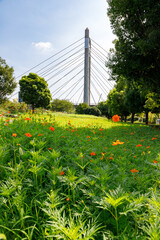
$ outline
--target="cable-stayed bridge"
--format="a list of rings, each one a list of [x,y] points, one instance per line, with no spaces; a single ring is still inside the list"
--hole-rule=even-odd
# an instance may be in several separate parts
[[[47,82],[52,95],[52,99],[65,99],[71,101],[75,105],[85,102],[89,105],[97,105],[101,101],[106,101],[108,93],[113,89],[114,85],[114,81],[109,80],[109,74],[105,65],[107,58],[108,52],[97,43],[89,37],[89,32],[88,27],[85,31],[85,38],[82,38],[65,48],[33,67],[28,70],[21,75],[15,78],[16,80],[20,80],[22,76],[27,75],[31,72],[33,72],[44,78]],[[18,96],[18,91],[10,97]]]

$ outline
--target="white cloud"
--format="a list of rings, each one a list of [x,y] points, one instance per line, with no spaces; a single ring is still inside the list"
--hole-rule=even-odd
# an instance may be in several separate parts
[[[32,44],[35,48],[36,49],[39,51],[43,52],[44,53],[49,52],[53,50],[52,43],[50,42],[36,42],[38,43],[32,42]]]

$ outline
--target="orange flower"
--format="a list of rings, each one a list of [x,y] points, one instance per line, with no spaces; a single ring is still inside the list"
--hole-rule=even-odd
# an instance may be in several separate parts
[[[18,135],[15,133],[13,133],[12,136],[15,137]]]
[[[154,160],[153,163],[158,163],[158,161],[156,160]]]
[[[152,140],[156,140],[158,138],[154,138],[153,136]]]
[[[135,146],[137,147],[141,147],[143,145],[139,144],[137,145]]]
[[[115,143],[114,141],[112,145],[114,146],[116,145],[120,145],[124,144],[124,142],[120,142],[118,139]]]
[[[51,126],[49,129],[52,131],[56,130]]]
[[[48,150],[52,150],[52,148],[48,148]]]
[[[7,126],[9,124],[6,123],[3,125]]]
[[[100,128],[99,131],[103,131],[105,129]]]
[[[136,156],[132,156],[135,158],[136,158]]]
[[[90,136],[85,137],[88,138],[90,138]]]
[[[120,119],[118,115],[114,115],[112,118],[113,122],[118,122],[119,120]]]
[[[43,134],[39,133],[38,136],[43,136]]]
[[[61,136],[64,138],[65,138],[65,136]]]
[[[5,122],[9,122],[9,120],[5,120]]]
[[[68,201],[70,200],[69,197],[65,200]]]
[[[97,154],[95,152],[91,152],[90,154],[91,156],[95,156]]]
[[[60,174],[61,176],[65,174],[63,170]]]
[[[147,146],[147,148],[150,148],[150,146]]]
[[[31,120],[31,118],[27,118],[26,116],[25,120],[27,121]]]
[[[129,171],[133,172],[131,173],[139,172],[139,170],[136,170],[135,168]]]
[[[33,136],[29,133],[25,133],[25,134],[27,137],[31,137]]]
[[[10,113],[10,111],[7,112]]]

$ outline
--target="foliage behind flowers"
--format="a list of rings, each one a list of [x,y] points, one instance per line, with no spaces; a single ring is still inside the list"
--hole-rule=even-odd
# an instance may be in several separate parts
[[[26,103],[20,103],[15,100],[12,101],[14,102],[8,101],[7,101],[1,106],[3,107],[9,111],[10,111],[11,114],[17,114],[18,112],[22,112],[22,113],[27,111],[28,110],[27,105]]]
[[[100,117],[83,116],[62,114],[33,114],[20,115],[18,119],[5,118],[1,112],[0,117],[0,152],[1,156],[0,171],[0,237],[11,240],[30,239],[34,240],[41,239],[74,239],[98,240],[113,239],[160,239],[160,212],[159,208],[160,200],[159,178],[160,174],[160,157],[159,153],[160,145],[159,129],[140,125],[133,125],[122,123],[118,124]]]

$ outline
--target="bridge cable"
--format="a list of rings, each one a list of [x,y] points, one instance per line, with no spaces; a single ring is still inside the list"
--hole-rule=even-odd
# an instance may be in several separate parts
[[[97,76],[97,80],[98,78],[103,84],[101,85],[106,85],[104,86],[108,89],[110,89],[111,86],[109,85],[109,86],[105,84],[108,84],[108,82],[106,81],[104,81],[104,77],[100,76],[98,76],[96,71],[95,70],[94,71],[92,67],[92,73],[93,73]],[[92,65],[93,66],[94,66],[93,62]]]
[[[94,80],[95,80],[97,84],[103,92],[105,95],[109,93],[104,89],[104,85],[105,84],[101,85],[99,80],[98,82],[98,79],[96,75],[97,74],[92,73],[92,76]],[[106,87],[107,89],[109,88],[107,87]]]
[[[80,59],[79,57],[77,61],[76,62],[74,58],[74,64],[73,61],[70,62],[68,66],[66,66],[62,69],[53,75],[52,76],[49,80],[46,80],[46,82],[48,82],[53,78],[57,76],[66,70],[67,70],[70,65],[72,65],[73,68],[73,65],[77,64],[81,59],[82,61],[82,56]],[[80,58],[80,55],[79,56]]]
[[[93,43],[94,43],[101,48],[104,52],[108,54],[108,52],[102,47],[92,39],[91,39]]]
[[[60,81],[65,77],[72,72],[77,68],[83,64],[83,62],[77,66],[67,73],[60,78],[55,82],[48,87],[50,88]],[[49,81],[52,77],[51,77],[47,80]]]
[[[53,68],[58,66],[60,64],[67,60],[79,52],[85,48],[81,48],[81,49],[74,53],[69,56],[61,61],[62,62],[59,62],[55,65],[51,67],[50,68],[45,70],[44,72],[40,73],[41,74],[42,74],[53,69]],[[53,63],[57,61],[72,51],[73,50],[70,51],[66,54],[65,54],[62,56],[53,61],[44,67],[42,68],[38,71],[35,73],[38,73]]]
[[[103,79],[106,79],[106,75],[105,77],[102,72],[92,63],[92,65],[101,76]],[[113,85],[108,81],[107,83],[109,84],[112,89],[113,87]]]
[[[65,98],[67,98],[72,91],[75,85],[78,86],[79,83],[80,83],[80,81],[85,77],[83,76],[78,81],[73,84],[71,91],[68,94]],[[66,91],[68,91],[68,89]],[[70,89],[70,88],[69,88]],[[61,96],[60,97],[61,97]]]
[[[82,83],[82,86],[74,93],[70,99],[72,99],[78,91],[82,88],[83,88],[82,92],[83,94],[84,89],[84,85]]]
[[[82,57],[84,54],[83,53],[77,56],[73,59],[72,59],[68,62],[62,65],[61,68],[61,69],[58,73],[60,73],[67,69],[71,64],[72,66],[72,63],[76,61],[78,58],[79,60],[81,56]],[[59,67],[47,73],[44,72],[43,74],[45,74],[41,76],[43,77],[46,77],[52,73],[58,70],[59,68]],[[57,74],[57,73],[55,74],[56,76]]]
[[[20,75],[15,78],[16,79],[20,77],[21,76],[22,76],[28,72],[39,66],[50,59],[64,51],[70,47],[77,43],[83,39],[84,39],[84,37],[80,39],[73,43],[67,47],[66,47],[57,53],[55,54],[43,61],[31,68],[27,71]]]
[[[70,79],[68,79],[70,80],[66,82],[68,83],[62,84],[64,85],[60,87],[62,88],[58,88],[60,89],[58,92],[59,94],[60,90],[62,90],[63,87],[66,87],[67,84],[71,82],[71,80],[72,80],[77,76],[83,71],[83,68],[80,72]],[[72,88],[73,88],[74,83],[71,88],[70,86],[66,91],[65,89],[65,93],[69,90]],[[63,93],[58,97],[61,97],[64,93]],[[78,81],[79,81],[79,80],[78,79]],[[76,81],[76,83],[77,83],[77,82]],[[57,90],[58,90],[58,89],[57,89]]]
[[[67,81],[67,84],[73,79],[80,74],[83,70],[83,69],[80,71],[70,79]],[[65,85],[66,87],[66,81],[64,84],[57,89],[56,88],[56,92],[58,91],[59,92]],[[53,91],[52,94],[54,93]],[[58,93],[56,93],[56,94],[57,94]]]

